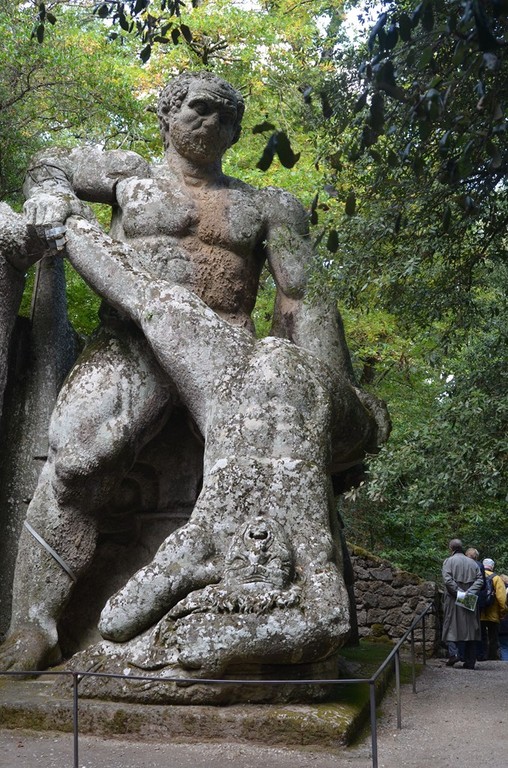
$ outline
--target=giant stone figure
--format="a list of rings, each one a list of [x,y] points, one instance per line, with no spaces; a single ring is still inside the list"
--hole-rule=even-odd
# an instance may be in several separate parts
[[[82,668],[153,671],[171,677],[215,678],[238,671],[286,670],[286,675],[322,675],[349,633],[349,619],[331,477],[361,463],[385,436],[388,421],[381,403],[357,388],[338,314],[334,306],[306,300],[307,272],[312,256],[305,212],[294,198],[279,189],[257,190],[221,172],[224,152],[238,139],[244,106],[241,95],[224,81],[206,72],[175,77],[161,94],[158,111],[166,153],[164,164],[152,167],[135,153],[87,148],[45,151],[35,158],[25,181],[27,232],[38,232],[41,252],[56,243],[43,233],[56,223],[66,225],[64,255],[104,301],[102,331],[73,368],[60,393],[50,425],[48,458],[28,510],[16,566],[11,627],[0,652],[2,669],[36,670],[60,661],[59,626],[76,583],[89,574],[103,514],[122,497],[122,483],[148,444],[156,443],[176,408],[184,409],[203,444],[202,484],[187,522],[166,536],[153,556],[106,601],[98,624],[103,639],[83,652],[76,663]],[[261,270],[266,261],[278,287],[271,337],[257,342],[251,319]],[[220,699],[221,693],[178,687],[154,687],[123,695],[144,700],[207,701]],[[102,231],[83,201],[109,203],[113,212],[109,236]],[[87,681],[88,695],[122,695],[123,687],[97,686]],[[17,219],[13,242],[22,240]]]

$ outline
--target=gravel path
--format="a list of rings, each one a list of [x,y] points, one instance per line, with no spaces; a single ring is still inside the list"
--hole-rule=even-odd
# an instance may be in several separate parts
[[[378,753],[379,768],[508,768],[508,662],[483,662],[473,671],[445,667],[443,661],[432,659],[418,679],[416,696],[409,685],[404,686],[402,696],[402,731],[396,729],[396,702],[393,694],[385,699],[379,724]],[[312,768],[371,768],[370,739],[369,734],[356,747],[334,751],[299,750],[226,743],[189,745],[131,742],[80,737],[79,768],[209,768]],[[72,736],[67,735],[0,730],[0,768],[73,768]]]

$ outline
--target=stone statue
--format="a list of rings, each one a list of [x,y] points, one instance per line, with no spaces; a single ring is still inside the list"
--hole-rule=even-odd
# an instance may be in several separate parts
[[[25,281],[24,276],[27,269],[44,254],[43,245],[38,237],[34,227],[27,227],[26,222],[22,216],[13,212],[7,204],[0,202],[0,360],[0,417],[2,413],[2,405],[7,373],[7,359],[10,339],[21,300]]]
[[[167,669],[170,676],[221,676],[232,664],[313,664],[333,655],[348,632],[347,596],[342,576],[330,476],[361,462],[366,452],[375,450],[387,423],[381,404],[357,389],[336,308],[306,301],[307,270],[312,256],[304,210],[289,194],[275,189],[257,190],[221,173],[222,155],[239,137],[244,100],[228,83],[208,73],[181,75],[162,92],[158,110],[166,153],[164,165],[152,167],[134,153],[93,148],[45,151],[36,158],[27,176],[25,216],[32,227],[66,222],[66,255],[77,270],[106,301],[103,331],[74,367],[62,389],[50,425],[49,456],[28,511],[16,567],[11,628],[0,653],[2,669],[34,670],[59,661],[58,623],[75,582],[90,564],[97,539],[99,518],[143,447],[161,431],[174,407],[183,403],[204,440],[203,485],[188,523],[167,537],[153,558],[107,601],[99,624],[105,643],[88,652],[88,659],[119,659],[140,669]],[[251,318],[260,272],[266,259],[278,289],[271,338],[255,341]],[[110,203],[114,212],[109,236],[102,233],[84,201]]]

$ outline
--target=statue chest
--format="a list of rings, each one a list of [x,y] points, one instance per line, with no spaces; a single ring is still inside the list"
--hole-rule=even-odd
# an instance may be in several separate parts
[[[128,240],[158,237],[191,245],[191,251],[200,244],[228,249],[239,255],[250,255],[263,237],[263,219],[254,197],[236,190],[226,188],[216,189],[202,189],[191,194],[164,179],[131,179],[118,183],[117,198],[123,232]]]

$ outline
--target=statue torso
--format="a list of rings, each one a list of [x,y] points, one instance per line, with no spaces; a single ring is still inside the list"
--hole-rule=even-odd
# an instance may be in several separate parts
[[[216,187],[189,187],[183,184],[167,169],[156,169],[152,178],[130,178],[119,182],[116,191],[118,205],[113,217],[111,235],[134,246],[147,267],[161,277],[189,288],[218,313],[234,324],[250,326],[250,315],[255,303],[259,277],[264,259],[262,243],[265,229],[260,192],[225,176]]]

